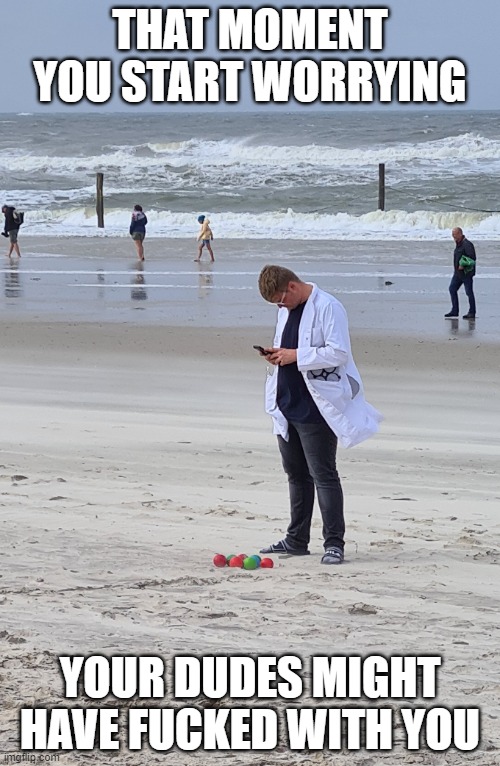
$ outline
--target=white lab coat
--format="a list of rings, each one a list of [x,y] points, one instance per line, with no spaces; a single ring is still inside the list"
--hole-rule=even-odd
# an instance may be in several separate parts
[[[352,357],[346,311],[341,303],[332,295],[320,289],[312,282],[313,289],[304,309],[300,323],[297,353],[297,365],[321,414],[343,447],[352,447],[367,439],[377,432],[382,415],[365,400],[361,378]],[[273,432],[288,440],[288,422],[276,403],[278,367],[270,367],[266,382],[266,412],[273,417]],[[286,308],[279,308],[273,347],[280,348],[283,330],[289,313]],[[340,380],[312,379],[308,377],[308,371],[336,367]]]

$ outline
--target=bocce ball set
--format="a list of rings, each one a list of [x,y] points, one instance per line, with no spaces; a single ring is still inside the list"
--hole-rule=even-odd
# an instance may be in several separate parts
[[[248,570],[254,570],[260,568],[273,568],[274,564],[273,560],[269,558],[262,558],[256,554],[249,556],[242,554],[225,556],[222,554],[216,554],[213,559],[213,563],[216,567],[221,568],[228,566],[234,568],[242,568]]]

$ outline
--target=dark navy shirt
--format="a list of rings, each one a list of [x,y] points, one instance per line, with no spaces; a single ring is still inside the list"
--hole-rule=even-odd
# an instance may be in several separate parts
[[[317,423],[322,422],[323,418],[310,394],[303,377],[299,370],[296,362],[278,367],[277,396],[277,403],[279,408],[288,421],[303,423]],[[306,303],[306,302],[289,311],[288,319],[284,328],[280,344],[282,348],[297,349],[298,341],[299,326]]]

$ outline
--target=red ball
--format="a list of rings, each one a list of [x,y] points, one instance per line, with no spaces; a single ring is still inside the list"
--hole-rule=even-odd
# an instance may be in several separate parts
[[[247,554],[243,553],[239,553],[241,554],[237,554],[239,555],[237,556],[243,560],[246,558],[247,558]]]
[[[233,557],[232,557],[229,563],[229,566],[235,568],[242,568],[243,564],[243,561],[240,556],[235,556]]]
[[[226,566],[227,562],[226,563],[226,558],[224,555],[220,554],[216,554],[213,558],[213,564],[217,567],[221,568]]]
[[[260,565],[261,568],[273,568],[274,566],[274,562],[272,559],[268,558],[262,558]]]

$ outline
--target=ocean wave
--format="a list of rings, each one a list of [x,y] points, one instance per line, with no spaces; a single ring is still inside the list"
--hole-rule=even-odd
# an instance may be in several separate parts
[[[278,146],[267,143],[258,143],[247,137],[239,139],[210,140],[190,139],[185,141],[146,145],[153,153],[177,165],[196,160],[219,166],[229,163],[244,164],[257,164],[262,167],[273,166],[289,167],[298,164],[339,167],[345,166],[360,166],[377,162],[400,162],[448,160],[452,161],[467,160],[500,160],[500,141],[469,132],[455,136],[418,142],[403,142],[386,145],[378,143],[372,146],[347,148],[321,144],[295,144]],[[114,146],[116,153],[127,152],[140,147]],[[421,133],[433,132],[429,130]]]
[[[315,144],[275,146],[268,144],[253,144],[248,139],[234,140],[207,140],[193,139],[162,144],[147,144],[116,146],[95,155],[53,156],[11,149],[0,152],[0,171],[9,174],[15,173],[36,174],[47,172],[55,175],[80,177],[90,173],[103,172],[126,178],[167,174],[166,183],[180,170],[187,169],[197,177],[203,173],[209,176],[215,172],[223,171],[229,180],[260,175],[271,178],[275,172],[283,172],[288,180],[316,174],[324,179],[326,173],[330,173],[333,181],[339,173],[366,171],[381,162],[389,164],[397,174],[402,169],[421,178],[422,172],[455,174],[464,170],[464,163],[483,169],[487,161],[489,172],[500,173],[500,141],[486,138],[478,134],[466,133],[457,136],[421,142],[348,148]],[[444,163],[441,168],[435,164]]]
[[[413,213],[401,210],[377,211],[358,216],[345,213],[332,214],[316,213],[298,213],[290,209],[284,211],[269,211],[256,214],[247,213],[242,215],[231,212],[208,214],[214,231],[214,239],[248,239],[248,230],[252,230],[252,239],[343,240],[433,240],[448,239],[452,228],[458,225],[462,226],[471,238],[496,240],[500,239],[500,215],[487,215],[479,213],[417,211]],[[109,210],[105,216],[105,231],[97,230],[96,225],[96,216],[94,208],[74,206],[70,208],[57,210],[39,208],[25,212],[25,223],[21,233],[43,236],[92,236],[96,235],[127,236],[130,219],[130,210]],[[167,211],[148,211],[148,237],[195,238],[197,233],[196,212],[182,213]]]

